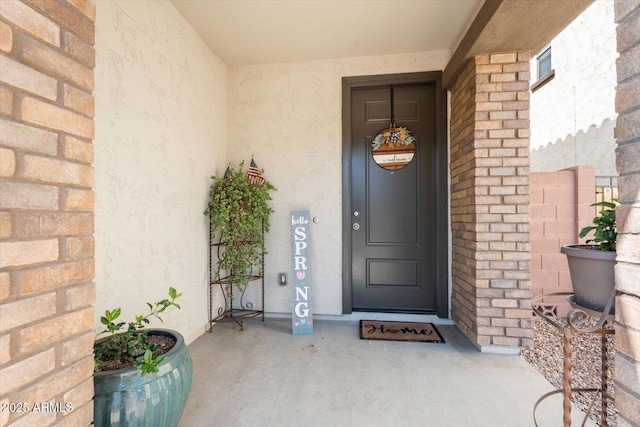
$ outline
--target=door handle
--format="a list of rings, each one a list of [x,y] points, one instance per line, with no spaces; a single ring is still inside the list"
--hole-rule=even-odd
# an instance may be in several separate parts
[[[355,229],[356,231],[359,230],[360,226],[358,223],[354,223],[352,227],[354,231]]]

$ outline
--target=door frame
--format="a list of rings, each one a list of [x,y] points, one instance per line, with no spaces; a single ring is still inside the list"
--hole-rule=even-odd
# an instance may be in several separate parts
[[[448,173],[448,161],[446,92],[442,86],[442,71],[347,77],[342,77],[342,221],[343,281],[343,314],[352,314],[352,232],[351,180],[352,176],[351,163],[352,154],[351,127],[351,94],[353,88],[371,87],[418,83],[435,83],[436,87],[436,146],[437,150],[436,169],[436,221],[438,225],[436,231],[436,315],[441,318],[449,318],[449,298],[448,285],[449,259],[448,255],[449,240]]]

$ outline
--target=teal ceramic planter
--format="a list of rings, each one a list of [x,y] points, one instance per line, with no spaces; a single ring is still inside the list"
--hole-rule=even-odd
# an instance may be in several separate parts
[[[159,372],[142,375],[138,369],[134,367],[118,370],[94,373],[94,426],[99,427],[170,427],[177,426],[189,395],[192,379],[192,362],[181,334],[171,330],[154,329],[149,331],[149,335],[164,335],[174,337],[177,341],[174,347],[165,354],[165,360],[158,366]]]

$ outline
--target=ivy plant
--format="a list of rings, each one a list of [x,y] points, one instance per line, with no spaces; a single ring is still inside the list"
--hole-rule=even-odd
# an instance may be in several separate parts
[[[149,342],[148,331],[144,330],[145,326],[149,324],[152,317],[163,321],[159,314],[171,307],[181,308],[174,300],[182,296],[171,286],[168,292],[169,298],[153,303],[146,303],[150,311],[146,314],[136,315],[133,321],[127,323],[118,321],[121,314],[121,309],[106,310],[100,321],[106,327],[97,335],[106,334],[111,334],[107,339],[97,341],[94,345],[94,371],[118,369],[135,365],[143,374],[157,372],[159,364],[164,360],[165,356],[161,354],[153,355],[160,349],[158,344]],[[126,326],[126,331],[119,332]]]
[[[603,201],[590,205],[603,208],[593,220],[594,225],[585,227],[579,232],[579,237],[583,238],[592,231],[594,232],[594,238],[586,241],[587,244],[593,242],[597,244],[600,250],[611,251],[616,251],[616,245],[617,234],[616,225],[616,214],[615,212],[616,204],[611,202]]]
[[[258,274],[262,276],[262,257],[266,254],[264,238],[264,234],[270,230],[270,216],[273,210],[268,203],[271,199],[270,192],[276,188],[266,180],[262,183],[251,182],[244,169],[244,162],[240,162],[238,169],[228,168],[224,176],[220,177],[212,176],[213,183],[211,188],[209,205],[204,213],[209,216],[212,230],[220,245],[225,250],[218,261],[218,266],[214,279],[218,281],[224,279],[227,285],[227,294],[232,297],[232,287],[236,286],[242,293],[248,282],[248,274],[257,268]],[[223,270],[224,277],[220,277]]]

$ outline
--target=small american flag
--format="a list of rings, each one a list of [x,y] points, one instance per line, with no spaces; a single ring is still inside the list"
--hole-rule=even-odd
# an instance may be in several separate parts
[[[258,167],[253,159],[252,158],[249,168],[248,167],[247,175],[251,184],[255,184],[260,185],[264,184],[265,180],[265,179],[262,175],[261,171]]]

